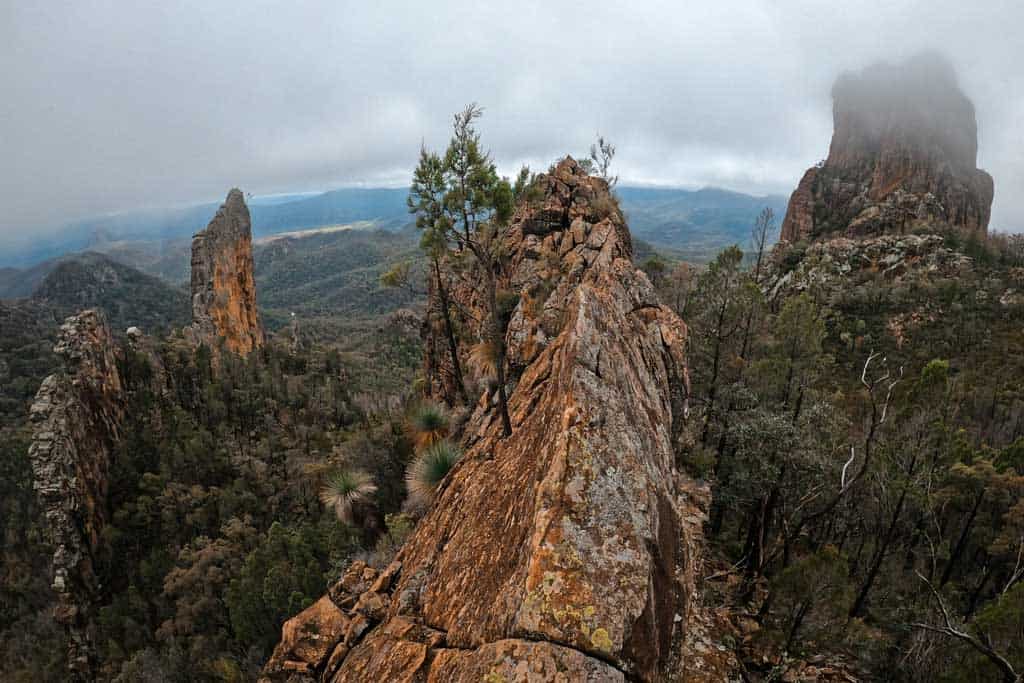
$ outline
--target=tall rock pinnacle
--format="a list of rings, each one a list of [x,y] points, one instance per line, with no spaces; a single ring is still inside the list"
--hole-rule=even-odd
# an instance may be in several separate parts
[[[232,189],[206,229],[193,237],[191,263],[192,332],[196,340],[215,346],[222,340],[225,349],[240,355],[245,355],[263,345],[264,338],[256,303],[250,214],[240,190]]]
[[[675,468],[676,437],[687,416],[688,378],[684,352],[687,329],[681,320],[658,300],[648,279],[632,265],[629,231],[604,182],[587,175],[570,157],[536,180],[540,198],[520,206],[507,235],[503,287],[515,301],[506,333],[510,366],[512,436],[504,437],[492,396],[483,395],[462,436],[467,452],[442,485],[436,500],[390,567],[380,572],[358,562],[320,601],[284,625],[282,640],[264,671],[267,679],[334,681],[678,681],[680,670],[706,671],[708,680],[725,680],[725,673],[702,659],[704,650],[687,645],[703,612],[694,598],[702,511],[691,495],[695,484]],[[481,304],[469,290],[450,290],[472,319]]]
[[[90,634],[93,608],[99,589],[95,563],[101,550],[101,534],[107,520],[108,474],[114,443],[120,433],[126,400],[114,353],[114,341],[102,313],[88,309],[64,322],[55,350],[63,359],[65,368],[43,380],[30,411],[35,430],[29,452],[35,488],[46,517],[50,539],[54,547],[53,566],[53,586],[57,599],[54,616],[67,632],[68,661],[70,680],[92,680],[96,647]]]
[[[984,235],[987,230],[994,190],[991,176],[976,168],[977,126],[973,104],[959,88],[953,68],[939,55],[926,53],[897,64],[882,63],[839,77],[833,88],[834,132],[827,160],[806,172],[792,196],[782,226],[781,239],[792,242],[828,235],[851,237],[903,232],[918,227],[950,227]]]

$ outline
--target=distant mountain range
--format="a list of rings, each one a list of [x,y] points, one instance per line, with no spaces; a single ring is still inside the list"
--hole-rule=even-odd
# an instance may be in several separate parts
[[[692,262],[708,262],[723,248],[736,243],[746,250],[751,240],[751,229],[757,215],[766,207],[774,211],[777,225],[782,222],[788,199],[777,195],[761,197],[715,188],[706,188],[694,191],[675,189],[623,187],[616,190],[632,234],[658,248],[671,250],[674,255]]]
[[[633,234],[657,247],[669,248],[690,260],[707,261],[723,246],[737,242],[745,246],[754,217],[765,206],[772,207],[780,222],[787,200],[780,196],[759,197],[713,188],[695,190],[621,187],[617,190]],[[5,296],[3,282],[22,278],[23,269],[66,254],[87,250],[109,253],[131,251],[133,243],[148,242],[145,252],[180,252],[181,246],[206,225],[219,206],[216,202],[181,208],[135,211],[85,220],[68,226],[57,234],[24,247],[8,246],[0,249],[0,296]],[[381,229],[397,231],[411,223],[406,203],[407,188],[346,188],[315,194],[304,193],[250,198],[254,234],[258,238],[291,231],[368,221]],[[181,273],[156,268],[158,274],[174,281]]]
[[[351,319],[387,313],[415,299],[406,292],[380,286],[380,275],[395,262],[419,256],[418,237],[413,230],[393,231],[357,229],[307,232],[258,241],[254,246],[258,299],[265,323],[273,330],[287,323],[293,313],[304,318],[339,315]],[[190,317],[188,283],[189,251],[181,240],[178,248],[153,255],[145,249],[154,242],[136,242],[107,254],[89,251],[65,255],[23,270],[8,268],[0,269],[0,301],[13,300],[45,312],[57,321],[84,308],[102,307],[115,330],[120,332],[134,324],[148,331],[165,330],[187,324]]]

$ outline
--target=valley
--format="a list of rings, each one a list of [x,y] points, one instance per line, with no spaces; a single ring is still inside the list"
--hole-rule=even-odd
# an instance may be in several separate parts
[[[1024,237],[990,227],[997,178],[979,168],[978,117],[950,62],[926,52],[841,73],[833,85],[829,155],[806,170],[787,199],[708,188],[693,191],[619,184],[616,146],[599,134],[588,155],[559,154],[543,167],[502,176],[482,124],[503,115],[468,103],[442,135],[424,139],[406,186],[251,196],[234,187],[218,202],[79,221],[60,235],[5,254],[0,280],[0,676],[3,681],[342,683],[353,681],[529,683],[1022,682],[1024,665]]]

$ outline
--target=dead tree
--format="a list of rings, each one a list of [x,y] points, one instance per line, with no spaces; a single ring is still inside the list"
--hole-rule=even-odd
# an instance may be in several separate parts
[[[1002,683],[1024,683],[1024,675],[1017,673],[1012,665],[1005,656],[996,651],[989,635],[984,632],[977,636],[954,626],[951,616],[939,592],[929,580],[917,571],[917,576],[928,588],[935,600],[942,616],[943,624],[938,626],[921,622],[911,623],[912,627],[943,635],[964,642],[991,662],[1000,671]]]

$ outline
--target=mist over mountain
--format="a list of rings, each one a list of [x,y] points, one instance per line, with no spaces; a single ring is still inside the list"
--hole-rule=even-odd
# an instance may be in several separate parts
[[[0,390],[0,683],[1024,683],[1024,192],[1024,3],[940,0],[615,2],[381,3],[179,0],[158,4],[53,1],[0,4]]]
[[[714,188],[695,190],[622,186],[618,190],[624,211],[628,214],[635,234],[653,245],[681,251],[688,259],[705,262],[720,248],[731,243],[747,244],[753,220],[762,208],[771,207],[780,221],[787,203],[783,196],[760,197]],[[213,202],[173,209],[137,211],[90,219],[72,224],[55,235],[19,247],[13,245],[0,252],[0,266],[26,268],[71,252],[89,249],[114,255],[123,254],[122,261],[142,266],[141,248],[148,263],[165,256],[180,264],[184,242],[204,226],[219,206]],[[395,231],[412,224],[406,203],[407,188],[346,188],[313,194],[273,195],[249,200],[255,239],[290,231],[367,222],[380,229]],[[31,289],[13,273],[0,271],[0,298],[23,295]],[[175,281],[185,276],[180,266],[154,266],[156,273]]]

